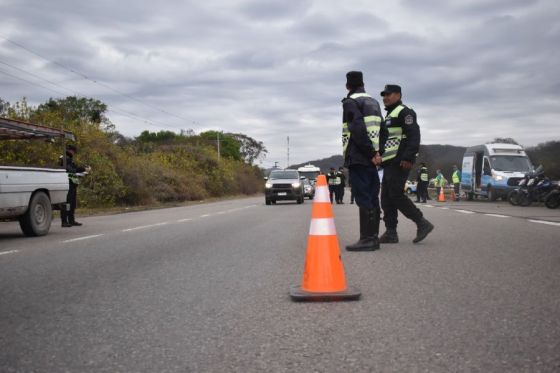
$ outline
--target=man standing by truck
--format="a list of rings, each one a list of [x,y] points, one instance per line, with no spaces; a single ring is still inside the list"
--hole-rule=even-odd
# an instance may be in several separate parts
[[[67,196],[67,203],[61,210],[62,227],[82,226],[83,225],[75,220],[75,211],[77,204],[77,187],[80,183],[83,176],[91,171],[90,166],[81,166],[74,164],[73,157],[77,152],[77,148],[73,145],[68,145],[66,148],[66,169],[69,179],[69,190]]]
[[[417,224],[417,234],[412,243],[420,242],[433,230],[434,226],[424,218],[422,213],[404,193],[405,184],[419,149],[420,141],[420,130],[416,118],[416,112],[402,104],[401,86],[388,84],[381,93],[387,114],[385,121],[385,125],[388,131],[388,136],[383,157],[384,174],[382,184],[381,202],[384,213],[386,231],[380,238],[380,243],[398,243],[397,224],[399,211]]]

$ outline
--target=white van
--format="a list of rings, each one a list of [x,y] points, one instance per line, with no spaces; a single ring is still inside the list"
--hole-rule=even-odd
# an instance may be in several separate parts
[[[487,197],[491,201],[501,198],[505,199],[509,191],[515,188],[520,180],[524,177],[525,173],[532,171],[533,167],[525,151],[521,146],[512,144],[492,143],[467,148],[463,158],[461,180],[461,189],[466,193],[469,200],[471,200],[478,195]]]

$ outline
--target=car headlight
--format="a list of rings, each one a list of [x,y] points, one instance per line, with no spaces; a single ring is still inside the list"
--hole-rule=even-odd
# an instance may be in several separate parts
[[[500,175],[496,175],[495,177],[494,175],[494,179],[497,181],[500,181],[504,179],[504,177]]]
[[[301,185],[301,183],[299,182],[294,182],[293,184],[292,182],[292,187],[295,188],[299,188]]]
[[[265,188],[272,188],[272,183],[267,183],[269,182],[265,183]]]

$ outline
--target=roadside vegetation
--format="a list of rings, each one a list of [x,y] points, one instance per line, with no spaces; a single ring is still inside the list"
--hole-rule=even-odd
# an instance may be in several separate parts
[[[99,100],[71,96],[63,99],[52,99],[36,107],[29,106],[25,100],[11,104],[0,99],[0,116],[71,131],[76,135],[78,152],[74,162],[92,166],[92,173],[84,179],[78,193],[80,206],[87,208],[151,205],[162,203],[173,203],[244,194],[249,196],[263,190],[262,171],[253,163],[266,155],[267,151],[262,143],[243,134],[219,133],[220,147],[220,156],[218,156],[218,134],[215,130],[196,134],[190,129],[177,134],[170,131],[151,132],[145,131],[135,138],[128,138],[118,133],[107,115],[107,106]],[[0,164],[11,165],[57,166],[62,150],[62,144],[49,144],[35,140],[0,141]]]

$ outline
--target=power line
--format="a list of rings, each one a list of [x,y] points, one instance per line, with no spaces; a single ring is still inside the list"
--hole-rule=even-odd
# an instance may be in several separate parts
[[[170,126],[160,123],[150,120],[136,116],[136,115],[122,109],[113,107],[108,107],[108,110],[116,112],[129,118],[135,120],[143,122],[154,126],[160,128],[166,129]],[[64,96],[66,93],[60,91],[52,88],[46,87],[36,82],[33,82],[23,78],[14,75],[4,71],[0,69],[0,73],[1,73],[15,79],[20,80],[28,84],[48,90]],[[79,92],[74,92],[56,83],[51,82],[36,75],[28,72],[22,69],[16,68],[16,69],[29,74],[49,83],[60,87],[74,94],[78,93],[77,94],[83,97],[87,97]],[[10,65],[1,61],[0,62],[8,66],[14,67]]]
[[[153,109],[157,110],[168,115],[170,115],[179,119],[191,122],[191,120],[180,116],[154,105],[146,102],[145,101],[120,91],[104,83],[98,81],[94,79],[90,78],[86,75],[63,64],[56,61],[51,60],[19,43],[12,40],[0,34],[0,37],[12,44],[26,51],[43,59],[48,62],[52,63],[84,79],[99,85],[116,93],[119,95],[138,102]]]

